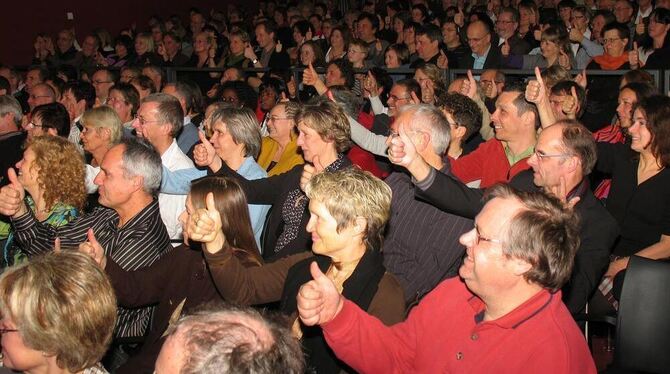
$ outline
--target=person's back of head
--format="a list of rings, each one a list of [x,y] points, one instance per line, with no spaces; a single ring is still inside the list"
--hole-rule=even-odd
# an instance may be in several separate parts
[[[264,374],[279,373],[296,374],[303,373],[304,367],[303,354],[298,340],[292,336],[289,330],[273,320],[262,315],[254,309],[229,306],[225,307],[207,306],[191,315],[183,317],[172,327],[171,332],[165,342],[156,362],[156,372],[177,372],[184,374],[245,373],[255,373]]]
[[[32,118],[37,118],[41,119],[41,125],[43,130],[54,129],[57,135],[63,137],[67,138],[70,131],[70,117],[64,105],[60,103],[55,102],[48,104],[40,105],[34,108],[32,112]]]

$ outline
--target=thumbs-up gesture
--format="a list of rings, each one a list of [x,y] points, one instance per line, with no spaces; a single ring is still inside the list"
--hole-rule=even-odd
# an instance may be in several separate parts
[[[95,237],[93,229],[89,228],[87,232],[87,241],[80,244],[79,247],[79,251],[86,254],[90,255],[99,266],[103,269],[105,269],[107,260],[105,255],[104,250]]]
[[[27,209],[24,203],[25,192],[22,184],[13,168],[9,168],[7,173],[9,184],[8,184],[0,189],[0,213],[1,213],[7,216],[19,217],[27,213]]]
[[[275,50],[278,54],[279,53],[282,51],[283,47],[283,46],[280,40],[277,40],[277,42],[275,46]]]
[[[511,49],[511,48],[507,39],[505,41],[501,47],[501,54],[506,57],[510,55]]]
[[[205,204],[206,208],[197,209],[190,217],[187,228],[189,239],[204,243],[207,251],[211,253],[215,253],[221,250],[225,241],[225,237],[222,231],[222,223],[220,213],[216,207],[213,192],[208,192],[205,198]]]
[[[437,63],[437,67],[439,67],[441,69],[448,69],[448,59],[446,55],[442,49],[440,49],[440,55],[438,58]]]
[[[628,58],[630,66],[632,69],[636,69],[640,67],[640,60],[638,47],[637,42],[633,42],[633,48],[632,50],[628,52]]]
[[[315,70],[312,64],[313,63],[310,63],[303,73],[303,84],[307,85],[312,86],[316,85],[317,81],[319,80],[318,75]]]
[[[533,103],[537,105],[544,102],[547,98],[547,91],[546,86],[542,77],[539,67],[535,67],[535,72],[536,80],[529,81],[526,88],[525,95],[526,100]]]
[[[312,164],[305,163],[301,177],[300,182],[300,187],[304,192],[307,185],[313,176],[317,174],[322,172],[325,168],[321,163],[319,157],[315,155],[312,160]]]
[[[363,81],[363,87],[369,96],[370,97],[375,97],[379,96],[378,85],[375,77],[374,76],[371,71],[368,71],[367,75]]]
[[[574,81],[584,89],[588,88],[587,87],[588,82],[587,81],[586,70],[584,69],[583,71],[575,76]]]
[[[465,16],[462,7],[458,7],[458,11],[457,12],[454,16],[454,23],[460,27],[463,27],[464,25]]]
[[[208,167],[213,164],[216,158],[217,158],[215,150],[213,146],[202,131],[199,131],[198,135],[201,143],[195,146],[193,154],[196,165],[203,167]]]
[[[460,93],[474,100],[477,94],[477,83],[472,74],[472,70],[468,70],[467,73],[467,80],[464,81],[462,87],[461,85],[461,89]]]
[[[312,262],[310,266],[310,270],[313,280],[306,283],[300,288],[297,298],[297,305],[300,318],[305,325],[310,326],[323,324],[333,320],[342,309],[344,300],[343,296],[339,294],[335,285],[319,268],[316,262]]]
[[[422,102],[425,104],[433,104],[435,100],[435,93],[434,84],[432,80],[428,79],[425,79],[420,82],[422,97]]]
[[[579,100],[574,85],[571,89],[571,95],[566,97],[561,104],[561,110],[568,118],[572,119],[576,119],[576,115],[579,110]]]

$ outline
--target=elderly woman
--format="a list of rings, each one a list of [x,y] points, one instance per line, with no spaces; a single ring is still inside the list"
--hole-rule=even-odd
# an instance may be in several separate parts
[[[327,171],[316,175],[305,185],[306,197],[309,201],[310,218],[306,228],[313,240],[311,253],[301,253],[282,258],[271,264],[255,268],[244,268],[226,243],[220,229],[221,218],[214,209],[198,210],[189,224],[189,233],[205,243],[205,256],[214,281],[224,298],[244,304],[259,304],[281,301],[281,311],[293,318],[293,334],[301,340],[306,352],[309,372],[334,373],[346,370],[347,366],[338,360],[326,344],[320,327],[306,327],[297,320],[296,297],[300,286],[312,279],[311,273],[318,267],[334,282],[340,293],[388,325],[400,322],[404,316],[404,302],[402,289],[396,279],[384,269],[380,251],[384,228],[390,215],[391,190],[385,183],[369,174],[356,168],[347,168],[336,171]]]
[[[86,188],[88,193],[92,193],[97,190],[97,186],[93,182],[100,170],[100,166],[104,157],[108,150],[112,147],[121,139],[122,133],[122,126],[121,121],[116,111],[109,107],[105,106],[101,106],[87,111],[83,114],[81,121],[83,128],[81,134],[81,140],[85,151],[92,155],[91,163],[86,165]]]
[[[295,166],[303,164],[304,160],[298,149],[295,116],[299,109],[299,105],[291,102],[281,102],[271,109],[268,124],[268,128],[269,136],[263,138],[260,154],[257,161],[259,165],[267,171],[269,176],[281,174],[290,170]]]
[[[131,61],[129,61],[128,65],[133,66],[160,65],[162,58],[154,52],[154,42],[150,33],[141,33],[136,36],[134,45],[135,55]]]
[[[198,243],[189,244],[188,222],[193,214],[199,209],[214,209],[223,219],[219,228],[225,240],[225,245],[242,265],[248,267],[261,265],[261,260],[251,226],[246,199],[238,183],[231,179],[215,176],[194,181],[186,202],[186,209],[180,217],[184,230],[184,244],[171,251],[149,267],[136,271],[125,271],[108,256],[105,256],[100,247],[82,245],[81,250],[90,253],[109,276],[117,296],[119,305],[130,308],[153,304],[159,304],[154,314],[152,326],[140,351],[118,369],[116,373],[138,373],[151,372],[154,363],[164,341],[163,334],[179,315],[189,311],[203,303],[221,299],[213,281],[209,274],[203,254]]]
[[[129,136],[132,131],[132,123],[140,104],[140,95],[136,88],[131,83],[118,83],[111,87],[105,104],[114,109],[123,124],[124,130],[125,128]]]
[[[656,95],[640,101],[633,112],[632,123],[628,130],[632,140],[630,144],[620,144],[598,143],[598,161],[596,166],[598,170],[612,175],[611,189],[607,201],[607,209],[618,222],[621,229],[620,237],[612,251],[616,258],[610,264],[606,277],[615,278],[615,286],[622,277],[617,275],[627,267],[629,256],[635,255],[653,259],[664,259],[670,257],[670,168],[670,97]]]
[[[239,179],[250,203],[257,204],[269,204],[273,206],[265,226],[265,237],[262,247],[263,255],[266,260],[273,260],[304,251],[310,247],[312,241],[305,228],[309,217],[307,208],[308,200],[300,188],[300,181],[305,165],[298,165],[285,173],[260,180],[248,180],[224,163],[211,156],[206,162],[213,171]],[[349,125],[347,118],[340,106],[328,100],[318,99],[314,104],[305,104],[295,116],[299,133],[297,143],[302,151],[304,159],[319,169],[334,171],[347,167],[352,164],[343,154],[351,145]]]
[[[0,303],[2,338],[2,366],[25,373],[72,373],[95,374],[107,373],[99,362],[110,344],[117,315],[115,296],[108,279],[88,256],[73,251],[49,252],[26,263],[7,270],[0,279]]]
[[[77,217],[84,204],[86,197],[84,185],[85,169],[82,157],[73,145],[64,138],[49,136],[38,136],[27,141],[22,160],[17,163],[18,175],[17,179],[13,182],[22,187],[27,193],[25,198],[27,205],[39,221],[46,223],[55,227],[63,226]],[[13,239],[11,231],[4,248],[2,262],[4,268],[21,262],[27,257],[23,250]],[[10,175],[17,176],[12,171]]]

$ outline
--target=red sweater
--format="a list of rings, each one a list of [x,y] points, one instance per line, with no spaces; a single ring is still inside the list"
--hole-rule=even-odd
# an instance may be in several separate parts
[[[506,315],[494,321],[475,322],[483,317],[484,306],[482,301],[471,293],[457,276],[443,282],[423,299],[404,322],[388,327],[347,300],[342,310],[334,320],[322,326],[327,341],[338,357],[357,371],[363,373],[510,373],[587,374],[596,373],[596,368],[584,338],[561,299],[560,291],[554,294],[543,290]]]
[[[450,159],[451,169],[452,173],[464,183],[481,180],[479,188],[487,188],[498,182],[509,182],[516,174],[529,168],[527,162],[528,158],[523,159],[510,166],[502,144],[499,140],[493,138],[479,145],[477,149],[467,155],[457,159]]]

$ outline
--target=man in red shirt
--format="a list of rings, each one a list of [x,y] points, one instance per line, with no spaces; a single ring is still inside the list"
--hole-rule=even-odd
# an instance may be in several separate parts
[[[524,193],[500,184],[490,189],[487,203],[475,219],[475,227],[459,239],[466,248],[466,257],[459,271],[460,278],[446,280],[424,298],[404,322],[388,327],[358,308],[339,294],[333,283],[312,263],[313,280],[302,286],[298,296],[298,309],[302,322],[307,325],[321,325],[327,342],[339,358],[360,373],[421,372],[496,373],[542,372],[547,373],[595,373],[596,369],[585,340],[562,301],[559,289],[569,279],[578,242],[577,223],[572,213],[557,200],[540,193]]]

